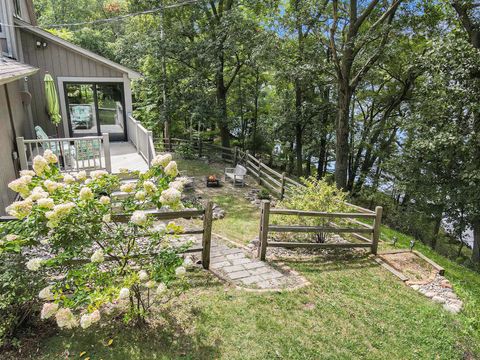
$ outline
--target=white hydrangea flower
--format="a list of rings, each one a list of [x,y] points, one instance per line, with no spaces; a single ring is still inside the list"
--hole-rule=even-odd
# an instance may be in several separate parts
[[[20,194],[24,198],[28,196],[29,191],[28,186],[31,182],[33,178],[29,175],[25,175],[9,183],[8,186],[10,189]]]
[[[58,162],[58,158],[57,157],[51,150],[47,149],[44,153],[43,156],[46,161],[51,164],[54,164]]]
[[[38,155],[34,158],[33,163],[33,168],[35,172],[38,176],[41,176],[45,171],[49,170],[49,165],[46,159],[43,157],[39,155]]]
[[[151,181],[146,181],[143,183],[143,187],[147,193],[151,194],[156,192],[157,190],[157,186]]]
[[[33,177],[37,175],[36,174],[34,171],[30,170],[24,170],[20,171],[20,177],[27,176]]]
[[[110,197],[106,196],[102,196],[99,200],[99,202],[103,205],[107,205],[111,203],[111,201]]]
[[[160,198],[160,202],[165,205],[172,205],[176,204],[180,201],[181,197],[181,192],[174,188],[170,188],[168,189],[163,191]]]
[[[91,257],[91,262],[96,263],[100,263],[104,262],[105,258],[104,259],[104,254],[103,250],[99,249],[100,250],[95,251]]]
[[[164,283],[160,283],[156,290],[156,295],[159,296],[166,292],[167,288],[165,284]]]
[[[177,176],[178,174],[178,169],[177,164],[175,161],[171,161],[165,168],[165,174],[173,178]]]
[[[175,180],[169,184],[169,187],[177,190],[181,192],[183,191],[184,187],[184,182],[179,180]]]
[[[150,280],[145,283],[145,287],[148,287],[146,288],[151,289],[155,287],[156,286],[156,282],[152,280]]]
[[[93,199],[94,195],[91,189],[87,187],[84,187],[80,190],[79,195],[80,199],[85,201]]]
[[[88,328],[89,327],[93,324],[99,321],[101,317],[99,310],[95,310],[95,311],[89,314],[85,314],[81,317],[80,322],[80,326],[84,329]]]
[[[63,179],[64,183],[68,184],[72,184],[76,181],[74,177],[73,176],[69,174],[65,174],[63,177]]]
[[[111,221],[111,214],[105,214],[104,216],[103,214],[102,221],[106,223],[110,223]]]
[[[78,326],[78,322],[74,315],[73,314],[70,309],[66,308],[62,308],[57,311],[55,318],[56,316],[57,325],[61,328],[71,329]]]
[[[49,180],[45,180],[43,184],[45,188],[46,188],[49,193],[52,193],[59,188],[60,184],[56,182]]]
[[[32,210],[33,202],[31,199],[26,199],[22,201],[16,201],[6,208],[6,211],[9,215],[14,217],[20,220],[25,218],[26,217],[30,214]]]
[[[148,273],[144,270],[142,270],[138,273],[140,281],[144,282],[148,281],[149,277]]]
[[[128,299],[130,295],[130,290],[127,288],[123,288],[120,290],[119,297],[121,299]]]
[[[52,286],[47,286],[39,292],[38,296],[41,300],[48,301],[53,301],[54,299],[54,295],[51,290],[52,288]]]
[[[18,237],[20,236],[13,234],[8,234],[7,236],[6,234],[5,240],[9,242],[14,241],[20,238]]]
[[[121,191],[126,193],[130,193],[134,191],[135,189],[135,183],[131,182],[129,183],[128,183],[121,185],[120,190]]]
[[[178,276],[184,276],[186,273],[186,268],[182,266],[181,266],[177,268],[176,267],[175,274]]]
[[[47,209],[53,209],[55,205],[54,200],[50,198],[40,198],[37,203],[40,208]]]
[[[76,175],[76,179],[79,181],[85,181],[87,179],[87,175],[86,171],[83,170],[79,172]]]
[[[145,226],[147,222],[147,216],[145,212],[144,211],[140,211],[136,210],[132,215],[130,221],[135,224],[139,226]]]
[[[42,308],[41,313],[41,319],[46,320],[44,319],[48,319],[56,314],[59,308],[59,305],[55,303],[45,303]]]
[[[147,195],[145,191],[139,190],[141,191],[138,191],[135,195],[135,199],[139,201],[144,201],[146,199],[146,195]]]
[[[97,171],[93,171],[90,173],[90,177],[95,180],[100,178],[104,176],[104,175],[108,175],[108,172],[104,170],[95,170]]]
[[[172,159],[172,155],[170,154],[166,154],[162,155],[157,155],[152,161],[153,166],[160,166],[165,167],[170,163]]]
[[[38,258],[32,258],[34,259],[30,259],[26,264],[27,269],[31,271],[38,271],[41,267],[42,263],[42,259]]]
[[[45,191],[42,187],[38,186],[32,190],[32,191],[29,197],[32,201],[38,201],[39,199],[46,198],[49,196],[49,193]]]

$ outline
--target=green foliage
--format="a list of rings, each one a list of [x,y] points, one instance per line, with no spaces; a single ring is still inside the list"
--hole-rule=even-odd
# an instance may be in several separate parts
[[[89,327],[105,316],[123,314],[125,320],[143,321],[153,304],[168,296],[169,292],[167,288],[176,276],[182,279],[185,271],[178,256],[190,243],[181,248],[174,247],[168,239],[183,232],[183,228],[172,222],[153,228],[153,221],[145,211],[154,205],[165,210],[181,208],[180,198],[184,182],[180,179],[174,180],[178,174],[177,166],[170,155],[161,155],[153,159],[151,168],[144,173],[139,174],[136,182],[120,183],[120,178],[105,171],[80,172],[74,177],[68,174],[62,175],[57,167],[58,159],[51,151],[46,150],[43,156],[36,156],[33,161],[34,171],[23,171],[21,177],[8,185],[24,199],[13,203],[6,212],[22,221],[14,221],[4,226],[0,235],[0,254],[26,254],[21,265],[33,273],[41,275],[42,283],[47,285],[37,296],[44,302],[41,315],[44,320],[55,316],[59,328]],[[119,189],[124,193],[123,197],[111,199],[112,192]],[[113,218],[116,211],[126,215],[125,221]]]
[[[267,189],[263,189],[263,187],[258,194],[258,196],[257,194],[258,199],[265,200],[269,200],[271,197],[270,193]]]
[[[25,271],[25,257],[18,253],[4,252],[0,254],[0,348],[11,345],[17,332],[23,325],[31,320],[32,316],[37,309],[37,298],[38,292],[42,287],[42,280],[37,274]]]
[[[175,150],[176,153],[182,158],[186,160],[190,160],[194,159],[198,157],[198,153],[190,142],[186,142],[179,145]]]

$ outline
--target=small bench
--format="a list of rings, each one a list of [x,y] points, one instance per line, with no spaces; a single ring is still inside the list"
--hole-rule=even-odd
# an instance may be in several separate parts
[[[234,168],[226,168],[225,171],[225,180],[226,182],[228,177],[232,181],[234,186],[236,186],[238,182],[241,186],[245,186],[245,177],[247,174],[247,169],[241,165],[236,165],[236,167]]]

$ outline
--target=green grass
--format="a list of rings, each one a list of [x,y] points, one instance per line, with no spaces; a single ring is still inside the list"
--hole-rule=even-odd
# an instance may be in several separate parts
[[[243,244],[247,244],[252,240],[258,236],[259,226],[259,210],[244,198],[237,197],[233,195],[219,195],[213,197],[213,201],[226,211],[227,215],[224,219],[215,221],[213,225],[213,232],[228,238],[229,239]]]
[[[65,358],[65,350],[78,359],[82,350],[92,359],[323,359],[460,359],[469,354],[473,358],[479,354],[478,338],[474,338],[459,318],[449,314],[423,296],[405,286],[393,276],[368,258],[331,259],[318,257],[312,261],[288,264],[305,275],[313,285],[293,292],[258,294],[227,288],[212,276],[202,272],[190,273],[193,285],[190,290],[155,317],[156,326],[146,330],[129,327],[106,328],[94,330],[61,333],[40,340],[35,345],[39,352],[21,358],[48,359]],[[109,339],[113,339],[112,347],[104,346]]]

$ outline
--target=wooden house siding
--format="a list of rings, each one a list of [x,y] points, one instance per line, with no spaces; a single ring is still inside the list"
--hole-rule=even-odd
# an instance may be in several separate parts
[[[39,40],[38,36],[25,30],[21,30],[21,41],[24,59],[25,63],[32,65],[40,69],[37,74],[29,78],[29,89],[33,96],[32,102],[31,106],[35,125],[40,125],[48,135],[56,135],[55,127],[51,123],[45,110],[45,105],[44,84],[43,79],[46,72],[48,72],[54,77],[55,81],[60,77],[68,77],[93,78],[97,77],[122,78],[124,74],[118,70],[94,60],[84,55],[48,40],[41,40],[47,42],[47,47],[38,49],[36,45],[37,40]],[[59,126],[61,136],[63,136],[63,127]],[[58,91],[63,91],[63,89],[58,89]]]
[[[11,83],[0,86],[0,114],[0,143],[2,147],[0,154],[0,215],[5,215],[5,209],[15,198],[15,193],[8,189],[8,183],[17,178],[17,171],[19,167],[18,162],[13,161],[13,153],[16,149],[15,144],[15,136],[24,136],[29,133],[27,115],[25,107],[22,102],[21,95],[21,81],[16,81]],[[7,104],[6,87],[8,91],[15,128],[15,133],[12,129]]]

